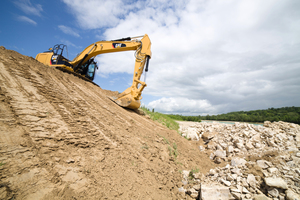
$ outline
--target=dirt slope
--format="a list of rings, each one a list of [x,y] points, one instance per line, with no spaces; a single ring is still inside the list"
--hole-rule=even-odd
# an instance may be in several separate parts
[[[82,80],[77,77],[43,65],[30,57],[25,56],[0,46],[0,172],[0,199],[143,199],[176,199],[180,197],[177,191],[181,184],[181,175],[179,171],[183,169],[191,169],[197,166],[201,172],[205,173],[216,165],[206,155],[199,152],[196,145],[179,136],[176,131],[171,131],[144,116],[120,107],[106,97],[114,92],[104,90],[93,84]],[[179,153],[176,159],[170,155],[170,151]]]

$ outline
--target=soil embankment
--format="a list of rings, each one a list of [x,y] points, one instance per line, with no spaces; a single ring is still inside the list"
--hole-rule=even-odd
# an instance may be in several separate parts
[[[200,152],[196,143],[191,142],[180,136],[176,131],[172,131],[140,114],[120,107],[108,99],[106,95],[112,95],[114,92],[104,90],[97,86],[72,75],[44,65],[30,57],[24,56],[16,52],[0,47],[0,180],[0,199],[176,199],[182,197],[178,190],[182,185],[182,179],[181,170],[197,167],[202,173],[206,173],[212,168],[217,166],[204,152]]]

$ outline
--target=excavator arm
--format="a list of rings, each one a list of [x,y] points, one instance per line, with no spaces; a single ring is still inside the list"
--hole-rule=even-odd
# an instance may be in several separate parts
[[[55,65],[57,67],[79,74],[85,74],[89,70],[88,67],[93,62],[93,58],[100,54],[110,53],[117,52],[135,50],[135,64],[132,85],[124,91],[117,96],[113,97],[108,97],[120,106],[132,109],[136,109],[140,107],[141,94],[143,90],[146,86],[146,83],[140,80],[142,74],[146,64],[146,73],[148,70],[149,59],[151,58],[151,41],[146,33],[144,36],[128,38],[124,38],[116,40],[108,41],[100,41],[90,45],[86,48],[71,61],[67,60],[61,55],[53,54],[54,50],[47,52],[41,53],[36,56],[36,59],[45,64]],[[92,80],[94,76],[94,73],[91,80]],[[52,60],[54,56],[55,60]],[[142,39],[137,39],[142,37]]]

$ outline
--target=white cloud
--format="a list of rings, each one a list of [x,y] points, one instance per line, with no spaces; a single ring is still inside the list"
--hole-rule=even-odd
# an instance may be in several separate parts
[[[32,24],[33,25],[37,25],[37,23],[33,20],[25,16],[19,16],[16,18],[20,21],[26,22]]]
[[[98,65],[101,66],[98,71],[100,73],[106,74],[122,72],[129,73],[133,73],[134,69],[135,62],[134,51],[129,51],[131,52],[119,52],[107,54],[99,55],[96,57],[96,61],[100,64]]]
[[[43,5],[38,4],[34,5],[29,1],[31,0],[16,0],[18,1],[14,1],[14,4],[20,9],[27,14],[39,16],[41,16],[41,12],[43,11],[42,6]]]
[[[63,32],[66,34],[71,35],[76,37],[80,37],[80,35],[73,29],[67,26],[61,25],[59,25],[58,28]]]
[[[124,4],[124,1],[120,0],[106,1],[108,0],[85,0],[84,2],[81,0],[63,0],[63,2],[67,4],[72,10],[80,26],[85,29],[93,29],[101,27],[110,27],[114,26],[118,24],[121,17],[123,17],[131,6]]]
[[[150,102],[147,106],[150,108],[155,108],[156,111],[161,112],[168,114],[179,114],[194,115],[198,115],[200,114],[205,115],[208,113],[213,113],[217,111],[217,109],[210,104],[207,100],[203,100],[199,99],[195,100],[186,98],[178,97],[170,97],[168,98],[164,97],[157,100]]]
[[[300,50],[300,2],[291,0],[279,0],[275,3],[271,0],[237,0],[225,1],[221,0],[209,1],[202,0],[176,1],[163,0],[127,1],[87,1],[92,4],[83,8],[79,1],[64,0],[72,8],[81,27],[88,29],[101,29],[104,38],[109,39],[148,34],[152,42],[152,58],[150,62],[150,70],[147,76],[147,87],[143,93],[156,96],[163,97],[148,104],[167,112],[178,111],[176,105],[181,105],[194,113],[193,109],[200,113],[209,112],[213,114],[238,110],[261,109],[271,107],[294,106],[300,106],[300,78],[300,62],[299,58]],[[130,54],[115,55],[111,54],[99,59],[104,69],[101,73],[110,73],[121,72],[132,73],[133,67]],[[187,106],[185,102],[189,102],[193,107]],[[190,101],[198,102],[193,105]],[[105,12],[100,13],[105,7]],[[201,103],[205,104],[202,108]]]

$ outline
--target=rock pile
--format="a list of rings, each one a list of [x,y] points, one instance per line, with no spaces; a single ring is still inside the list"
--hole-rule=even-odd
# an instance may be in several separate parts
[[[263,126],[257,126],[246,123],[225,124],[215,123],[199,123],[187,126],[179,126],[182,136],[192,140],[198,140],[202,139],[205,143],[199,147],[199,151],[206,151],[216,163],[229,163],[224,167],[211,169],[209,173],[205,175],[200,175],[191,171],[183,171],[183,182],[188,181],[196,184],[190,184],[180,189],[196,199],[215,199],[246,199],[268,199],[280,200],[287,199],[300,200],[300,133],[300,126],[296,124],[281,122],[270,122],[266,121]]]

